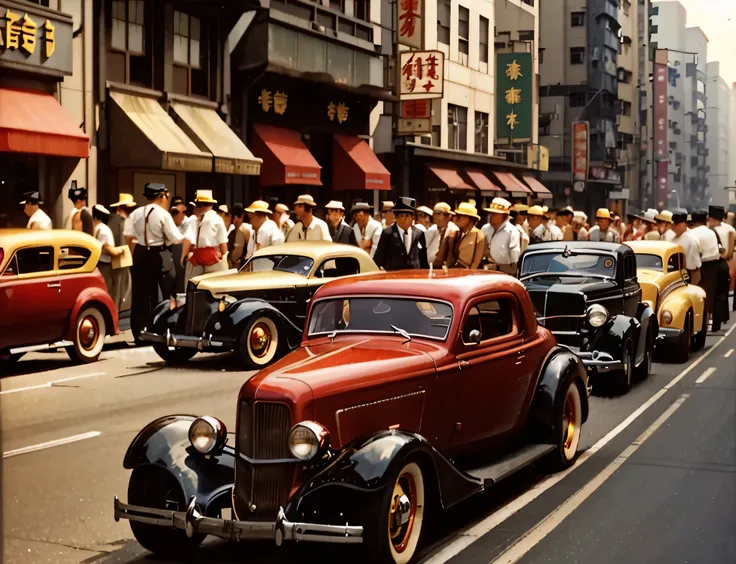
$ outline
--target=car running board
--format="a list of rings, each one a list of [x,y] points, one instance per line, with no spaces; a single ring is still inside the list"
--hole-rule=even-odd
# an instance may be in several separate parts
[[[531,464],[545,455],[553,451],[556,446],[549,444],[530,444],[510,453],[501,459],[489,465],[466,470],[468,474],[483,481],[484,488],[488,488],[521,469]]]
[[[73,346],[73,342],[64,340],[65,341],[56,341],[56,342],[38,345],[33,345],[14,348],[9,350],[9,354],[15,354],[31,352],[52,349],[62,348],[66,347]]]

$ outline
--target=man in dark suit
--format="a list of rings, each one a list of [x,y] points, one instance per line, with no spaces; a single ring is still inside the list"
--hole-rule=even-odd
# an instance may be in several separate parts
[[[402,196],[392,210],[396,222],[384,229],[381,235],[374,258],[377,265],[387,271],[407,269],[425,269],[429,268],[427,256],[427,250],[424,232],[414,226],[415,208],[415,199]]]
[[[353,230],[344,220],[345,209],[342,202],[332,200],[325,207],[327,221],[330,234],[333,242],[353,245],[358,246]]]

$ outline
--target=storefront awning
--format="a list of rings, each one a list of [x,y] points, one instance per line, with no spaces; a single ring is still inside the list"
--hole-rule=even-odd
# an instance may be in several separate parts
[[[525,197],[532,194],[532,190],[525,185],[511,173],[507,172],[493,171],[493,173],[503,186],[505,191],[509,192],[514,197]]]
[[[502,192],[503,190],[492,182],[484,173],[477,169],[464,169],[472,184],[482,192]]]
[[[176,123],[155,99],[138,96],[121,92],[111,91],[110,96],[114,103],[111,109],[111,163],[117,167],[141,167],[194,172],[212,172],[212,153],[201,151]]]
[[[522,178],[535,194],[536,197],[542,199],[552,199],[553,195],[541,182],[534,177],[530,175],[523,175]]]
[[[390,190],[390,174],[375,154],[366,141],[357,137],[339,134],[335,134],[333,146],[333,190],[354,190],[358,189],[377,190]]]
[[[464,181],[455,169],[436,166],[428,166],[427,168],[438,178],[445,188],[453,190],[468,190],[472,191],[476,189]]]
[[[87,158],[89,154],[89,139],[55,98],[48,94],[34,91],[0,88],[0,152],[15,152],[79,158]]]
[[[213,109],[177,102],[173,102],[169,105],[184,124],[184,129],[194,137],[214,155],[214,170],[219,173],[247,175],[258,175],[260,171],[262,160],[254,156],[251,152],[228,125],[220,117]]]
[[[255,124],[252,146],[253,152],[264,161],[261,169],[260,182],[261,186],[294,184],[307,185],[322,185],[320,178],[321,172],[321,167],[302,141],[299,132],[288,129],[260,124]]]

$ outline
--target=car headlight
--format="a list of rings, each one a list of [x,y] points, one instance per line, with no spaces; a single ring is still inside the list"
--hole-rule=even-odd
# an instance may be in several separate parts
[[[312,421],[305,421],[295,425],[290,431],[288,438],[288,444],[290,451],[295,458],[305,461],[313,459],[329,445],[329,431],[321,425]]]
[[[220,449],[224,445],[227,435],[227,431],[225,425],[219,420],[213,417],[207,416],[202,416],[194,420],[191,425],[189,431],[189,439],[193,447],[199,452],[203,454],[208,454]]]
[[[593,304],[587,308],[586,314],[588,322],[592,327],[597,328],[602,326],[608,319],[609,313],[607,309],[603,306],[599,304]]]
[[[673,319],[673,314],[669,311],[668,310],[664,310],[662,314],[662,318],[664,322],[664,323],[668,325],[672,323]]]
[[[218,311],[221,312],[225,311],[225,310],[230,304],[234,303],[238,300],[232,296],[225,296],[220,299],[218,306]]]

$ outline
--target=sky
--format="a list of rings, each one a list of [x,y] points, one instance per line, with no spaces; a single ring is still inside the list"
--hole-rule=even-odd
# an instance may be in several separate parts
[[[721,75],[729,86],[736,81],[736,0],[678,0],[687,9],[687,27],[700,27],[709,39],[708,50],[708,62],[715,61],[720,61]]]

